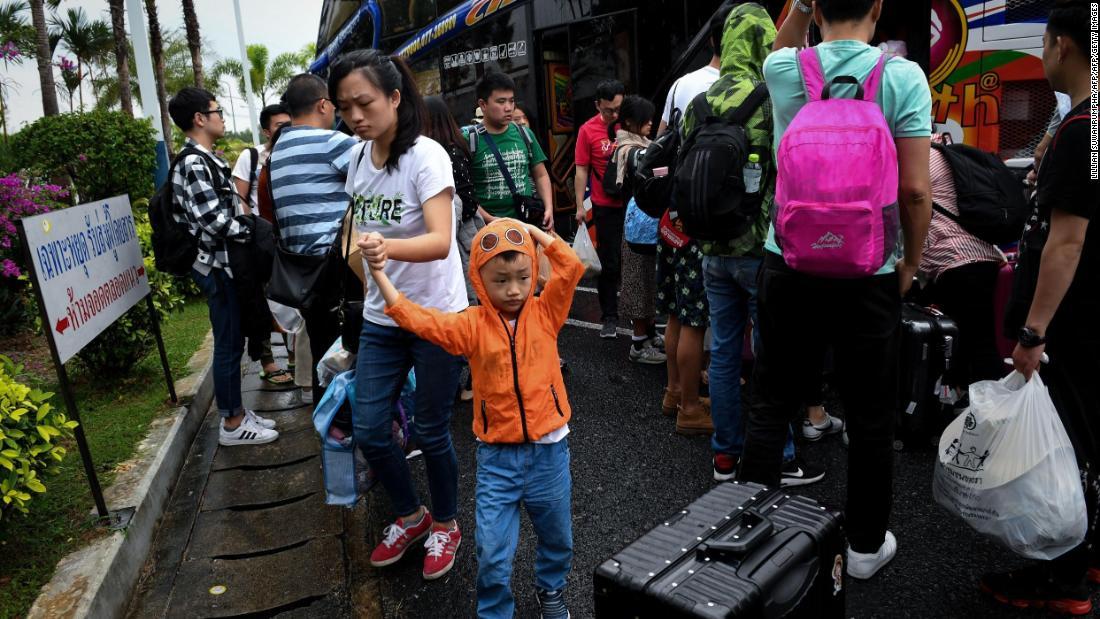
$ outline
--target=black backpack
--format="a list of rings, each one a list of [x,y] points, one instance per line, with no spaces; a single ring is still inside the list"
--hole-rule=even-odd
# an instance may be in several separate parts
[[[201,154],[211,172],[215,187],[220,187],[222,179],[218,166],[213,163],[205,153],[188,145],[178,153],[169,169],[168,178],[149,202],[148,212],[152,233],[151,241],[156,270],[178,276],[189,276],[198,254],[198,238],[191,233],[182,205],[175,202],[171,180],[172,172],[185,156],[191,154]],[[174,214],[182,215],[183,221],[177,220]]]
[[[675,108],[671,112],[667,131],[658,137],[636,155],[638,163],[632,178],[633,196],[636,204],[642,212],[653,218],[661,217],[670,204],[674,189],[678,155],[681,143],[680,127],[681,111]]]
[[[963,144],[944,144],[932,143],[933,147],[943,155],[953,172],[959,216],[954,214],[934,202],[933,209],[959,224],[962,228],[979,239],[994,245],[1001,245],[1019,241],[1030,211],[1019,180],[997,155]]]
[[[636,145],[617,146],[613,149],[602,179],[602,187],[605,194],[609,197],[625,201],[633,195],[633,179],[640,164],[640,160],[645,149]],[[626,168],[623,173],[623,180],[621,184],[617,182],[618,174],[618,162],[620,150],[626,148],[631,150],[623,161]]]
[[[760,83],[741,104],[721,117],[716,116],[704,92],[697,96],[692,102],[696,125],[684,141],[677,166],[674,196],[677,213],[688,235],[701,240],[726,240],[736,238],[747,232],[758,218],[764,193],[763,189],[754,195],[746,195],[743,170],[751,151],[743,126],[768,96],[766,86]]]

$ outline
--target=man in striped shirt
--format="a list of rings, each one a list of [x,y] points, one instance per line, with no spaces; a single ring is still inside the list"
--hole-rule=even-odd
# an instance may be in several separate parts
[[[331,129],[335,120],[335,107],[328,97],[327,85],[319,76],[301,73],[289,82],[283,101],[291,118],[291,125],[284,128],[270,156],[269,165],[275,215],[282,244],[289,251],[302,254],[324,255],[333,244],[349,200],[345,187],[351,149],[357,144],[357,140]],[[340,322],[336,312],[341,288],[336,287],[328,298],[322,298],[309,309],[303,311],[313,359],[319,360],[340,334]],[[314,397],[318,398],[316,370],[313,374]]]
[[[240,365],[244,347],[241,325],[240,307],[232,281],[226,243],[246,241],[251,231],[235,218],[237,197],[230,182],[229,165],[213,154],[214,142],[225,134],[224,112],[210,92],[189,87],[181,90],[170,101],[168,107],[173,121],[187,136],[186,144],[171,173],[173,202],[182,208],[184,218],[191,232],[199,241],[199,251],[190,275],[207,298],[215,346],[212,367],[217,407],[222,418],[218,441],[223,446],[269,443],[279,438],[274,421],[262,418],[242,406]]]

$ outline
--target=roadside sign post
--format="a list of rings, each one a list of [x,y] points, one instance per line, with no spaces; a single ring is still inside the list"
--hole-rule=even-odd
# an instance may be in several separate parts
[[[108,511],[66,370],[65,363],[142,299],[146,300],[170,396],[174,403],[177,399],[133,217],[128,196],[118,196],[23,219],[16,223],[39,308],[43,327],[57,373],[60,388],[69,416],[79,424],[74,432],[98,515],[112,528],[125,528],[132,510]]]

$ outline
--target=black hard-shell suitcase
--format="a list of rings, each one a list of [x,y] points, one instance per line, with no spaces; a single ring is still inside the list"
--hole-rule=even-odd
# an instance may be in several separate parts
[[[952,407],[942,404],[936,384],[950,368],[959,336],[958,326],[953,320],[937,310],[906,302],[902,309],[902,331],[900,349],[899,383],[899,400],[895,439],[895,449],[927,448],[934,446],[939,435],[952,418]]]
[[[841,516],[811,500],[751,483],[723,482],[598,566],[594,575],[595,612],[601,618],[650,618],[701,617],[714,618],[843,617],[845,608],[844,576],[845,546]]]

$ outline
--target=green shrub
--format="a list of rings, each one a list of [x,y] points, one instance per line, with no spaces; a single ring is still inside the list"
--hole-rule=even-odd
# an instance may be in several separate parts
[[[15,377],[22,371],[22,367],[14,364],[8,357],[0,354],[0,520],[7,518],[14,510],[26,514],[34,493],[44,493],[47,489],[42,480],[48,475],[55,473],[67,450],[59,443],[72,435],[77,422],[68,420],[62,412],[51,407],[49,400],[53,394],[30,388],[16,381]]]
[[[87,371],[94,372],[98,375],[123,376],[150,352],[155,344],[151,320],[146,303],[142,300],[77,354],[77,358]],[[151,227],[149,223],[147,210],[148,200],[140,200],[133,207],[136,230],[143,249],[145,269],[149,280],[154,306],[162,324],[172,312],[182,309],[187,297],[199,293],[192,280],[173,276],[156,270],[151,247]]]
[[[128,194],[132,201],[150,197],[154,191],[153,180],[156,163],[154,131],[148,119],[135,119],[121,112],[100,110],[91,112],[63,114],[44,117],[23,129],[11,139],[11,151],[17,165],[40,179],[70,179],[78,199],[83,202]]]

